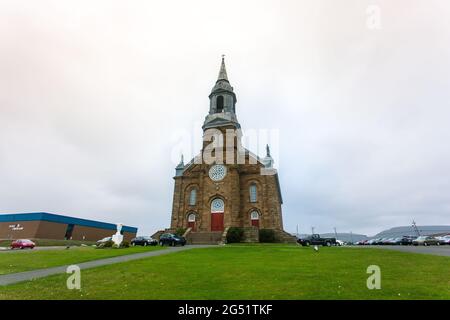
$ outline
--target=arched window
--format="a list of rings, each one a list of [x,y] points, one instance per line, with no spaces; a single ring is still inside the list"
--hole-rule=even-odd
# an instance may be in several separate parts
[[[250,195],[250,202],[257,202],[257,188],[256,184],[251,184],[250,187],[249,191]]]
[[[250,215],[251,216],[251,220],[259,220],[259,215],[258,211],[254,210],[256,211],[252,211]]]
[[[218,113],[223,112],[224,106],[224,97],[222,96],[218,96],[216,102],[216,112]]]
[[[190,195],[189,201],[189,205],[194,206],[196,203],[196,193],[197,193],[195,188],[191,190]]]
[[[213,213],[217,213],[224,212],[224,203],[222,199],[218,198],[217,198],[213,200],[211,204],[211,212]]]
[[[194,222],[196,221],[196,217],[194,213],[192,213],[188,215],[188,222]]]

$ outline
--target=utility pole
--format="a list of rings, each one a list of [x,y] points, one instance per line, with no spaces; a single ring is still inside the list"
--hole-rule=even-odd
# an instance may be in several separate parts
[[[311,229],[312,231],[312,236],[314,233],[314,227],[312,225]]]
[[[353,245],[353,238],[352,231],[350,231],[351,242]]]
[[[335,238],[337,239],[338,237],[336,229],[336,227],[334,227]]]
[[[299,225],[297,224],[296,229],[296,233],[298,239],[299,235],[298,229]]]
[[[417,227],[416,223],[413,219],[412,224],[413,230],[415,231],[418,236],[420,236],[420,232],[418,228]]]

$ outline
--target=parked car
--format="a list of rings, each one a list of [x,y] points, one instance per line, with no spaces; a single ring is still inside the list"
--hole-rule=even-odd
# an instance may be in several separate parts
[[[384,239],[385,238],[377,238],[372,240],[374,241],[370,244],[375,245],[380,245]]]
[[[97,243],[96,241],[97,246],[103,243],[105,243],[109,241],[112,241],[112,237],[106,237],[102,239],[97,241]]]
[[[361,240],[357,242],[356,241],[356,245],[367,245],[368,244],[368,240]]]
[[[418,237],[412,236],[403,236],[401,239],[400,244],[403,245],[412,245],[413,240],[414,240]]]
[[[384,238],[381,244],[384,245],[391,245],[393,240],[393,238]]]
[[[380,239],[376,238],[375,239],[371,239],[366,242],[367,245],[373,245]]]
[[[447,236],[443,236],[436,238],[438,239],[440,244],[443,245],[450,245],[450,235],[445,235]]]
[[[182,245],[183,247],[186,243],[186,239],[184,237],[176,235],[176,234],[169,233],[165,233],[160,236],[159,243],[161,246],[166,245],[174,246],[178,245]]]
[[[400,245],[401,240],[402,239],[398,237],[396,238],[391,238],[387,239],[384,243],[386,245]]]
[[[314,234],[305,238],[298,239],[297,242],[303,246],[316,245],[329,246],[336,245],[336,239],[334,238],[321,238],[319,234]]]
[[[439,240],[434,237],[430,236],[421,236],[411,242],[416,246],[421,245],[427,246],[432,245],[440,245],[440,244]]]
[[[345,245],[344,241],[340,240],[336,240],[336,246],[344,246]]]
[[[138,236],[140,237],[133,238],[130,243],[131,243],[132,246],[140,245],[143,246],[147,246],[149,245],[154,246],[158,244],[158,241],[148,236]]]
[[[23,249],[27,248],[32,249],[36,246],[34,242],[30,240],[26,239],[17,239],[10,244],[10,248],[13,249],[20,248],[18,249]]]

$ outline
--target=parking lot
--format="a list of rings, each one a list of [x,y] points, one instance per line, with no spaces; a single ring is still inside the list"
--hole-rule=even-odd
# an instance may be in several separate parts
[[[413,253],[430,254],[435,255],[446,256],[450,256],[450,246],[413,246],[409,245],[411,246],[352,246],[350,247],[359,248],[374,248],[379,249],[394,250]]]

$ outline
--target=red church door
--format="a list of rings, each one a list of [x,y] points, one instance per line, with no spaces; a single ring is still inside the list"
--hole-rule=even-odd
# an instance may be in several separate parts
[[[195,226],[196,222],[196,215],[194,213],[190,213],[192,214],[189,214],[188,219],[188,228],[191,228],[192,231],[196,231],[195,228],[196,230]]]
[[[211,231],[223,231],[224,229],[223,213],[211,213]]]
[[[251,225],[256,227],[259,228],[259,213],[256,211],[252,211],[250,215],[251,221]]]
[[[223,200],[219,198],[215,198],[211,203],[211,231],[223,231],[224,229],[224,210],[225,206]]]

